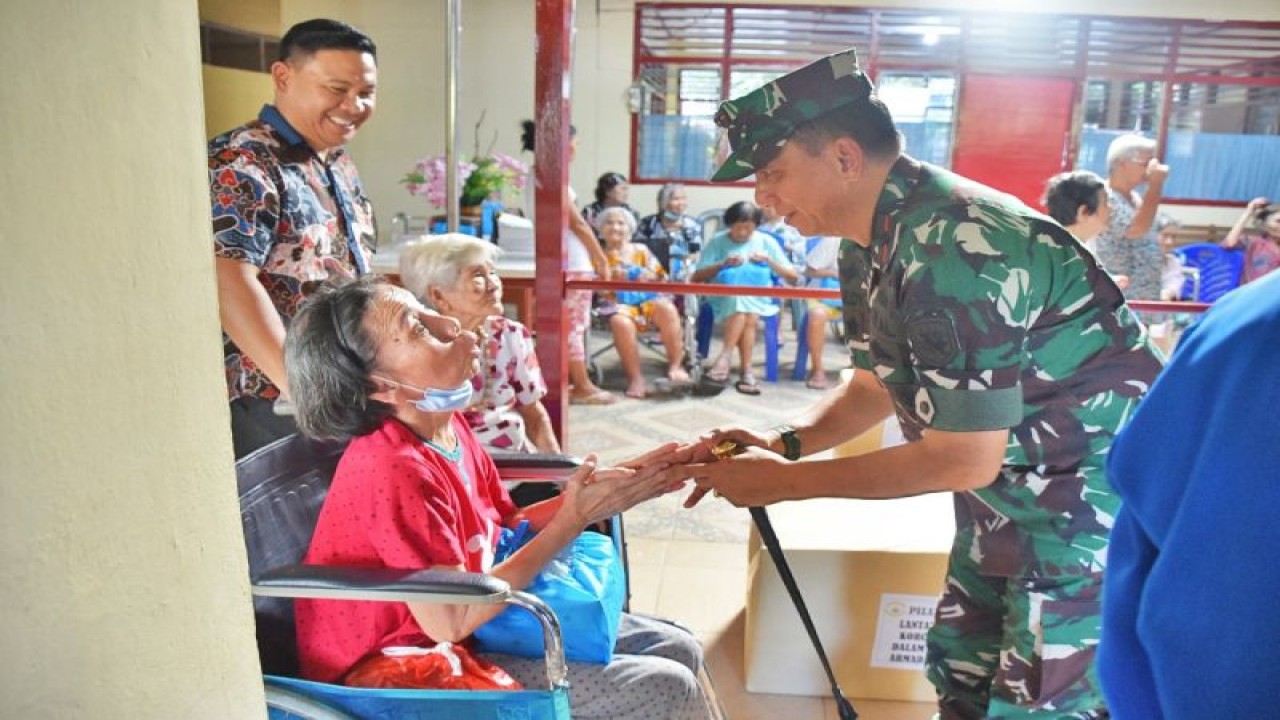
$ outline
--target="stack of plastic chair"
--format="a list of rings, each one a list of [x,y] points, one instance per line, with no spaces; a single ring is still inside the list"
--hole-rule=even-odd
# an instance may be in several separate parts
[[[1239,285],[1243,266],[1243,250],[1227,249],[1213,243],[1194,243],[1177,248],[1173,252],[1183,266],[1198,271],[1198,283],[1189,277],[1182,290],[1182,298],[1210,304]]]

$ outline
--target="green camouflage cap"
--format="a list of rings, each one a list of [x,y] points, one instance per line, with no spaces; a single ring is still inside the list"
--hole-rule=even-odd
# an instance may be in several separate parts
[[[722,103],[715,117],[715,123],[725,131],[732,153],[710,179],[715,182],[726,182],[742,179],[755,172],[757,152],[762,148],[780,148],[800,124],[833,110],[868,98],[873,90],[871,82],[860,69],[855,50],[851,49],[828,56],[779,78],[739,98]]]

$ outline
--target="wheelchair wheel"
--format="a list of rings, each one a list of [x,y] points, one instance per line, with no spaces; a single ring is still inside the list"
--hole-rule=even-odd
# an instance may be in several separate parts
[[[335,708],[330,705],[289,689],[268,684],[265,689],[269,720],[360,720]]]

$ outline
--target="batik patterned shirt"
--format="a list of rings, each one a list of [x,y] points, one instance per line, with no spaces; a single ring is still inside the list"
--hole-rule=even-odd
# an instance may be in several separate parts
[[[1113,436],[1160,370],[1161,362],[1115,284],[1071,234],[1013,198],[905,156],[893,167],[877,204],[869,247],[842,240],[839,264],[848,340],[855,368],[873,373],[889,392],[907,440],[919,440],[926,429],[961,432],[1008,428],[1010,433],[1003,470],[988,488],[957,494],[957,540],[991,575],[1038,575],[1059,561],[1088,572],[1105,565],[1105,543],[1118,503],[1101,470]],[[1058,551],[1071,548],[1068,560]]]
[[[349,156],[341,148],[331,151],[323,161],[273,106],[265,106],[258,119],[211,140],[208,150],[215,255],[258,266],[258,278],[287,327],[304,297],[330,277],[355,275],[368,267],[368,256],[377,240],[372,206]],[[230,400],[241,396],[275,398],[280,393],[256,364],[224,335],[224,358]]]

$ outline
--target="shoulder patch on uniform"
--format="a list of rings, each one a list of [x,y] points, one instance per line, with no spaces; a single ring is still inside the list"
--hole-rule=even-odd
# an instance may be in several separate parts
[[[912,351],[921,364],[930,368],[940,368],[949,365],[959,352],[959,343],[954,320],[950,312],[944,308],[933,308],[920,311],[911,315],[906,322],[907,338]]]

